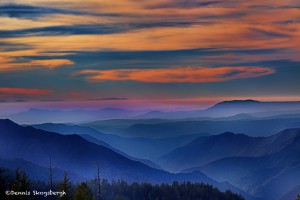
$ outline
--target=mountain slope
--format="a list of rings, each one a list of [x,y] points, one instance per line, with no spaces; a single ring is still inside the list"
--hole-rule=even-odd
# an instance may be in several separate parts
[[[89,135],[85,134],[83,135],[79,135],[86,140],[95,144],[100,145],[106,147],[123,156],[130,159],[131,160],[140,162],[153,168],[160,169],[161,169],[158,165],[151,161],[146,159],[141,159],[132,157],[121,151],[112,147],[109,145]]]
[[[183,171],[186,172],[190,172],[200,170],[209,176],[219,181],[227,181],[236,186],[253,195],[261,197],[262,199],[271,200],[278,199],[299,185],[300,171],[300,129],[287,129],[273,136],[265,138],[256,138],[255,144],[248,143],[248,146],[244,148],[244,153],[240,151],[238,155],[228,155],[221,158],[198,167],[193,168]],[[228,139],[225,141],[232,145],[232,149],[238,150],[240,147],[233,144]],[[224,148],[223,147],[219,147],[220,151]]]
[[[300,118],[279,118],[275,119],[261,119],[233,120],[228,120],[224,119],[221,122],[219,119],[213,120],[208,120],[194,121],[196,120],[182,121],[168,122],[152,124],[135,124],[125,128],[119,129],[119,135],[122,135],[124,137],[143,137],[160,138],[173,136],[173,137],[182,135],[197,134],[220,134],[226,132],[243,133],[252,136],[269,136],[277,133],[287,128],[295,128],[300,127]]]
[[[123,179],[129,181],[144,181],[157,183],[160,182],[170,182],[174,180],[181,180],[201,181],[217,185],[218,183],[199,172],[192,174],[173,174],[151,168],[139,162],[131,160],[105,147],[91,143],[76,135],[61,135],[56,133],[39,130],[32,127],[23,127],[16,124],[9,120],[0,120],[0,156],[6,158],[21,158],[32,163],[45,167],[49,167],[49,158],[52,157],[52,165],[54,168],[58,168],[79,174],[85,178],[94,178],[96,173],[96,165],[99,161],[102,178],[113,179]]]
[[[202,166],[210,162],[224,158],[229,157],[257,157],[275,153],[280,150],[286,148],[286,145],[290,144],[297,135],[298,134],[297,129],[288,129],[275,135],[267,137],[252,137],[242,134],[236,134],[228,132],[222,134],[205,137],[200,137],[192,142],[165,155],[158,160],[159,165],[166,169],[173,171],[180,171],[184,169]],[[288,131],[288,134],[285,133]]]
[[[199,168],[206,174],[220,181],[227,181],[253,195],[262,197],[264,199],[271,199],[269,200],[277,199],[285,194],[299,184],[300,172],[300,167],[299,150],[291,152],[288,147],[283,150],[270,155],[259,157],[247,157],[241,158],[237,157],[233,158],[226,158],[210,163],[207,165]]]
[[[55,132],[68,135],[71,134],[80,134],[78,135],[87,134],[101,141],[102,141],[123,152],[129,155],[137,158],[148,159],[154,159],[161,156],[166,153],[186,144],[190,142],[201,135],[190,135],[178,137],[166,138],[159,139],[137,138],[126,138],[110,134],[106,134],[96,130],[92,128],[82,126],[61,124],[45,123],[47,124],[34,125],[34,127],[44,130],[49,131]]]
[[[248,136],[241,134],[235,134],[228,132],[218,135],[211,136],[205,137],[201,137],[188,144],[169,153],[159,159],[158,162],[163,168],[173,171],[180,171],[184,169],[203,165],[208,163],[225,157],[240,156],[254,155],[258,153],[260,148],[264,145],[263,138],[252,138]]]

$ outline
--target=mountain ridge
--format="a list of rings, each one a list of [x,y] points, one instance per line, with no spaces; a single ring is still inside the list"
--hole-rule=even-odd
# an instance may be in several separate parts
[[[201,135],[194,135],[184,136],[169,138],[156,139],[152,138],[141,138],[143,137],[135,138],[127,138],[116,135],[111,134],[102,132],[93,128],[76,125],[56,124],[50,123],[44,124],[34,125],[34,127],[40,129],[48,131],[56,132],[62,134],[76,134],[80,135],[83,134],[87,134],[99,140],[104,142],[117,149],[129,155],[137,158],[148,159],[153,159],[158,157],[170,151],[191,141]]]
[[[204,137],[200,137],[196,139],[188,144],[182,147],[178,148],[171,152],[163,156],[158,160],[158,164],[164,168],[168,169],[172,171],[180,171],[186,168],[192,168],[190,167],[179,167],[185,163],[187,163],[193,167],[204,165],[210,162],[227,157],[231,157],[252,156],[257,157],[275,153],[280,150],[287,147],[296,137],[300,136],[300,128],[289,128],[291,129],[286,129],[274,135],[266,137],[253,137],[243,134],[237,134],[230,132],[226,132],[221,134]],[[183,162],[184,159],[187,162]]]
[[[251,137],[240,134],[227,133],[216,136],[209,136],[212,138],[217,137],[216,143],[211,143],[204,139],[201,144],[201,138],[195,140],[193,147],[198,146],[198,150],[189,148],[187,151],[180,151],[184,153],[182,156],[175,155],[174,157],[181,158],[186,156],[186,162],[189,162],[187,152],[195,151],[199,159],[205,157],[207,162],[198,163],[198,168],[197,163],[191,168],[180,171],[183,172],[191,172],[200,170],[210,177],[215,179],[220,182],[227,181],[232,184],[255,196],[259,197],[266,200],[272,200],[277,199],[286,194],[291,190],[299,185],[300,169],[300,128],[290,128],[282,131],[272,136],[255,138],[254,141],[246,143],[241,140],[237,140],[240,144],[232,142],[230,138],[243,138],[247,140],[254,140]],[[212,151],[209,149],[203,153],[200,147],[204,149],[210,148],[214,149],[218,148],[220,149]],[[177,160],[173,165],[180,164],[183,160]],[[213,160],[207,160],[217,153],[218,157],[215,156]],[[231,151],[227,151],[227,147],[231,147]],[[191,159],[197,159],[195,156]],[[227,138],[223,142],[222,139]],[[225,155],[221,156],[223,152]],[[217,143],[221,141],[223,143]]]
[[[0,156],[7,158],[21,158],[25,160],[44,167],[48,167],[50,155],[52,159],[52,166],[63,169],[67,169],[73,172],[78,173],[87,178],[93,178],[96,172],[96,163],[100,161],[104,178],[115,179],[123,178],[129,180],[156,182],[170,181],[173,179],[196,179],[188,174],[173,174],[165,172],[161,170],[154,169],[136,161],[133,161],[123,156],[118,154],[107,148],[99,145],[88,142],[78,135],[61,135],[57,133],[44,131],[30,127],[23,127],[9,120],[0,120],[0,148]],[[212,182],[214,181],[203,175],[202,178]],[[149,178],[149,174],[153,174]]]

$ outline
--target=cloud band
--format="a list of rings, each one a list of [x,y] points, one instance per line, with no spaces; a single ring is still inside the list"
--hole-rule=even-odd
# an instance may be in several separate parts
[[[86,75],[87,80],[93,82],[116,81],[131,81],[151,83],[201,83],[220,82],[238,79],[253,78],[272,74],[276,71],[270,68],[256,67],[251,67],[240,66],[236,67],[220,67],[216,68],[194,67],[166,68],[168,69],[128,69],[106,70],[83,70],[76,74]]]

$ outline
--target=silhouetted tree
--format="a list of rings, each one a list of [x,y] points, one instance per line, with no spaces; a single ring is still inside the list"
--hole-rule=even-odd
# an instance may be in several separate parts
[[[77,187],[74,200],[93,200],[95,199],[93,194],[91,190],[88,186],[87,183],[84,182],[82,183]]]
[[[300,194],[298,194],[296,198],[296,200],[300,200]]]
[[[7,185],[7,181],[8,177],[4,175],[5,171],[4,169],[0,168],[0,199],[5,199],[6,197],[5,193]]]
[[[122,198],[121,196],[117,194],[116,196],[116,200],[123,200],[123,196]]]
[[[67,172],[64,172],[64,177],[63,181],[59,183],[59,187],[60,191],[63,191],[67,194],[61,197],[59,197],[59,200],[68,200],[72,199],[72,190],[71,192],[72,185],[68,177],[67,176]]]
[[[99,162],[97,162],[97,180],[98,188],[98,192],[97,196],[98,194],[98,199],[101,200],[101,184],[100,173],[100,169]]]
[[[49,171],[49,182],[50,190],[54,191],[53,190],[53,179],[52,164],[52,159],[50,155]],[[53,196],[50,196],[50,200],[54,199],[53,198]]]
[[[166,184],[154,185],[150,183],[133,183],[129,184],[124,181],[112,181],[110,184],[107,180],[103,180],[102,183],[103,199],[129,200],[150,200],[154,199],[171,200],[193,199],[214,200],[245,200],[242,196],[235,194],[230,191],[222,192],[216,188],[210,185],[201,183],[197,183],[185,182],[181,183],[179,182],[175,182],[172,184]]]
[[[16,191],[20,191],[20,187],[21,189],[20,184],[21,176],[21,172],[19,168],[18,167],[15,171],[15,178],[13,182],[12,181],[12,185],[11,190]]]
[[[24,171],[20,171],[20,170],[18,167],[15,171],[15,178],[12,183],[11,186],[11,191],[20,192],[29,192],[31,184],[29,179],[27,175]],[[21,196],[15,195],[9,195],[8,198],[10,200],[26,200],[34,198],[32,196],[24,195],[19,195]]]
[[[52,159],[50,155],[49,171],[49,183],[51,191],[53,188],[53,179],[52,164]]]
[[[25,172],[21,172],[20,186],[20,190],[23,191],[28,191],[30,188],[31,184],[29,179],[26,173]]]

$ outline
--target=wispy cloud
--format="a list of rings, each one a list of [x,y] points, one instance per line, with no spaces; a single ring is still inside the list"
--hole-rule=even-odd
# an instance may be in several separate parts
[[[148,28],[169,27],[184,27],[189,26],[193,24],[201,24],[194,22],[169,22],[154,22],[128,23],[94,24],[80,24],[65,26],[52,26],[32,28],[28,29],[12,30],[0,30],[0,38],[12,38],[16,37],[35,36],[52,36],[73,35],[93,35],[97,34],[100,38],[100,35],[107,34],[121,33],[130,31],[135,30]]]
[[[0,95],[1,93],[8,94],[12,94],[29,95],[46,95],[51,93],[51,90],[36,89],[26,88],[14,88],[0,87]]]
[[[50,68],[55,68],[68,65],[72,65],[75,63],[69,60],[63,59],[52,59],[50,60],[33,60],[27,63],[26,64],[26,65],[31,66],[40,66]]]
[[[5,5],[0,5],[0,15],[3,16],[7,16],[13,18],[34,18],[38,17],[42,15],[46,15],[54,13],[66,13],[67,11],[59,9],[52,8],[46,7],[40,7],[28,5],[10,4],[3,4]]]
[[[241,66],[239,67],[222,67],[216,68],[194,67],[169,68],[165,69],[128,69],[106,70],[81,70],[78,74],[87,76],[87,80],[94,82],[113,81],[131,81],[153,83],[202,83],[219,82],[237,79],[253,78],[267,75],[271,74],[275,72],[272,68],[252,67],[247,67]]]
[[[88,1],[81,8],[79,2],[75,2],[73,10],[67,5],[66,1],[51,1],[55,8],[48,8],[46,3],[42,6],[22,5],[6,5],[2,6],[6,13],[18,13],[18,9],[26,13],[35,14],[44,9],[48,11],[29,23],[29,28],[16,21],[12,23],[6,23],[0,34],[1,41],[7,43],[29,45],[38,52],[53,51],[75,51],[122,50],[128,51],[137,50],[171,50],[199,48],[220,48],[235,49],[246,48],[251,49],[282,48],[298,49],[296,44],[300,28],[299,24],[283,24],[278,22],[300,18],[299,9],[291,8],[285,8],[290,4],[276,1],[272,9],[262,9],[261,5],[266,5],[258,1],[248,2],[230,1],[226,2],[216,1],[205,2],[196,0],[190,1],[177,0],[155,1],[150,2],[140,1],[121,0],[113,3],[106,1]],[[105,10],[118,15],[104,16],[100,19],[94,12],[101,14]],[[69,19],[69,25],[66,20],[57,22],[57,17],[53,17],[54,14],[67,16],[63,17]],[[162,4],[169,4],[157,9],[150,9],[149,5],[158,6]],[[74,19],[73,17],[83,16],[87,13],[91,14],[88,18]],[[112,20],[108,23],[96,23],[102,20]],[[43,5],[40,1],[32,1],[38,5]],[[19,24],[20,29],[15,26],[9,24]],[[44,26],[39,23],[42,18]]]
[[[61,14],[80,15],[84,15],[105,16],[109,16],[107,17],[114,16],[120,16],[120,14],[114,13],[95,13],[80,11],[63,9],[50,7],[44,6],[46,7],[30,5],[22,4],[3,4],[5,5],[0,5],[0,16],[7,16],[13,18],[24,18],[33,19],[38,18],[44,15]]]
[[[166,1],[156,2],[151,4],[147,6],[147,8],[154,9],[171,8],[190,8],[201,7],[210,6],[216,4],[224,2],[222,1],[216,1],[210,0],[212,1],[194,0],[189,1],[183,0],[168,0]]]
[[[31,69],[37,67],[43,67],[51,69],[57,68],[63,66],[71,65],[75,64],[71,61],[66,59],[58,59],[38,60],[33,60],[26,62],[16,62],[16,60],[10,57],[0,57],[0,71],[5,71],[20,70],[24,70]]]
[[[273,37],[270,39],[265,33],[255,32],[255,38],[249,42],[249,35],[253,35],[254,32],[249,25],[237,24],[220,24],[211,26],[201,25],[196,25],[185,27],[175,27],[153,28],[135,30],[122,33],[98,35],[71,35],[67,37],[63,36],[50,36],[46,37],[38,36],[32,36],[17,38],[6,38],[1,40],[4,42],[11,43],[15,43],[27,45],[29,44],[40,52],[47,51],[79,51],[112,50],[126,50],[130,51],[135,50],[168,50],[201,48],[225,48],[236,49],[240,48],[247,49],[287,48],[296,47],[296,33],[289,30],[277,32],[274,32],[281,37]],[[276,27],[271,27],[270,31],[277,30]],[[288,37],[282,37],[282,34],[291,35]]]

